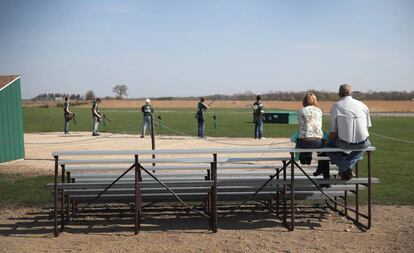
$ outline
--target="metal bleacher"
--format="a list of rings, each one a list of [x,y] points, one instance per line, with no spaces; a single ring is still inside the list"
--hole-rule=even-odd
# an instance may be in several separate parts
[[[278,214],[282,214],[284,223],[290,230],[294,229],[294,208],[296,200],[322,200],[341,205],[347,210],[355,213],[354,223],[368,230],[371,225],[371,185],[380,181],[371,177],[371,153],[376,148],[370,147],[364,150],[368,157],[368,177],[360,177],[357,169],[357,177],[347,181],[337,178],[337,167],[331,164],[330,169],[331,178],[314,177],[312,173],[317,165],[301,165],[295,159],[295,152],[342,152],[346,150],[329,148],[315,149],[276,148],[222,149],[185,149],[163,150],[123,150],[87,151],[57,151],[52,154],[55,159],[55,182],[45,186],[54,192],[54,235],[58,236],[58,217],[62,231],[74,213],[80,212],[92,203],[129,203],[134,213],[135,225],[135,233],[139,232],[142,215],[145,211],[144,204],[158,202],[178,202],[188,209],[209,219],[212,232],[217,232],[219,209],[219,202],[237,202],[241,205],[252,200],[259,200],[267,203],[270,208],[275,207]],[[359,190],[368,190],[368,215],[362,214],[359,210]],[[356,209],[348,207],[347,199],[354,194],[356,201]],[[314,160],[327,160],[329,158],[314,156]],[[367,219],[367,225],[360,223],[360,217]],[[337,202],[339,198],[343,200],[343,204]],[[331,186],[322,188],[321,184]],[[78,206],[83,206],[79,211]]]

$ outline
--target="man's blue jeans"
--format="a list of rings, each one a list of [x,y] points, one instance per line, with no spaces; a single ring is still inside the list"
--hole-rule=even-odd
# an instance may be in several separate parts
[[[99,125],[98,117],[97,116],[93,116],[93,133],[96,134],[97,134]]]
[[[198,121],[198,137],[200,138],[204,138],[205,136],[205,120],[201,118],[200,118],[196,121]]]
[[[143,125],[142,132],[141,136],[145,136],[146,132],[146,130],[148,127],[151,131],[151,116],[144,116],[143,121]]]
[[[259,138],[259,139],[263,137],[263,121],[261,120],[255,120],[254,132],[254,136],[255,138]]]
[[[70,121],[66,118],[68,117],[64,116],[64,133],[67,134],[69,130],[69,123]]]
[[[353,151],[348,154],[341,152],[330,152],[326,154],[330,157],[332,162],[338,166],[340,172],[344,172],[348,169],[352,169],[355,164],[362,158],[364,152],[360,151]],[[364,141],[358,144],[348,143],[344,142],[338,138],[334,140],[330,140],[327,146],[333,148],[339,148],[348,150],[357,149],[363,149],[369,147],[371,144],[368,138]]]

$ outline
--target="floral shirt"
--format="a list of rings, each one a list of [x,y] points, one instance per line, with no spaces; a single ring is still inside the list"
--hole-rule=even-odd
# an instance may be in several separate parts
[[[303,139],[304,138],[322,138],[323,136],[322,125],[322,112],[318,107],[312,106],[306,106],[299,110],[298,112],[299,134],[299,138]]]

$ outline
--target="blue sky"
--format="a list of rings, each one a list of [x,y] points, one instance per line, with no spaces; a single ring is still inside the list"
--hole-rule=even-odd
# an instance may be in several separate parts
[[[229,94],[250,91],[257,93],[280,90],[291,91],[314,89],[336,91],[339,84],[346,82],[351,84],[355,90],[365,91],[372,90],[414,90],[414,0],[358,0],[354,1],[314,0],[272,1],[268,0],[206,1],[189,0],[185,1],[104,1],[72,0],[68,1],[0,0],[0,74],[20,74],[22,78],[22,91],[24,99],[46,92],[65,92],[82,94],[91,89],[99,96],[112,95],[112,87],[119,83],[129,86],[129,97],[177,96],[197,96],[220,93]]]

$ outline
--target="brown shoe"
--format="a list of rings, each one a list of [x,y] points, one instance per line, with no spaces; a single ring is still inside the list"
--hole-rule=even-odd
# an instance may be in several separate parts
[[[346,171],[342,172],[339,173],[339,177],[340,176],[342,180],[349,180],[353,178],[354,177],[354,173],[353,173],[352,169],[347,169]]]

